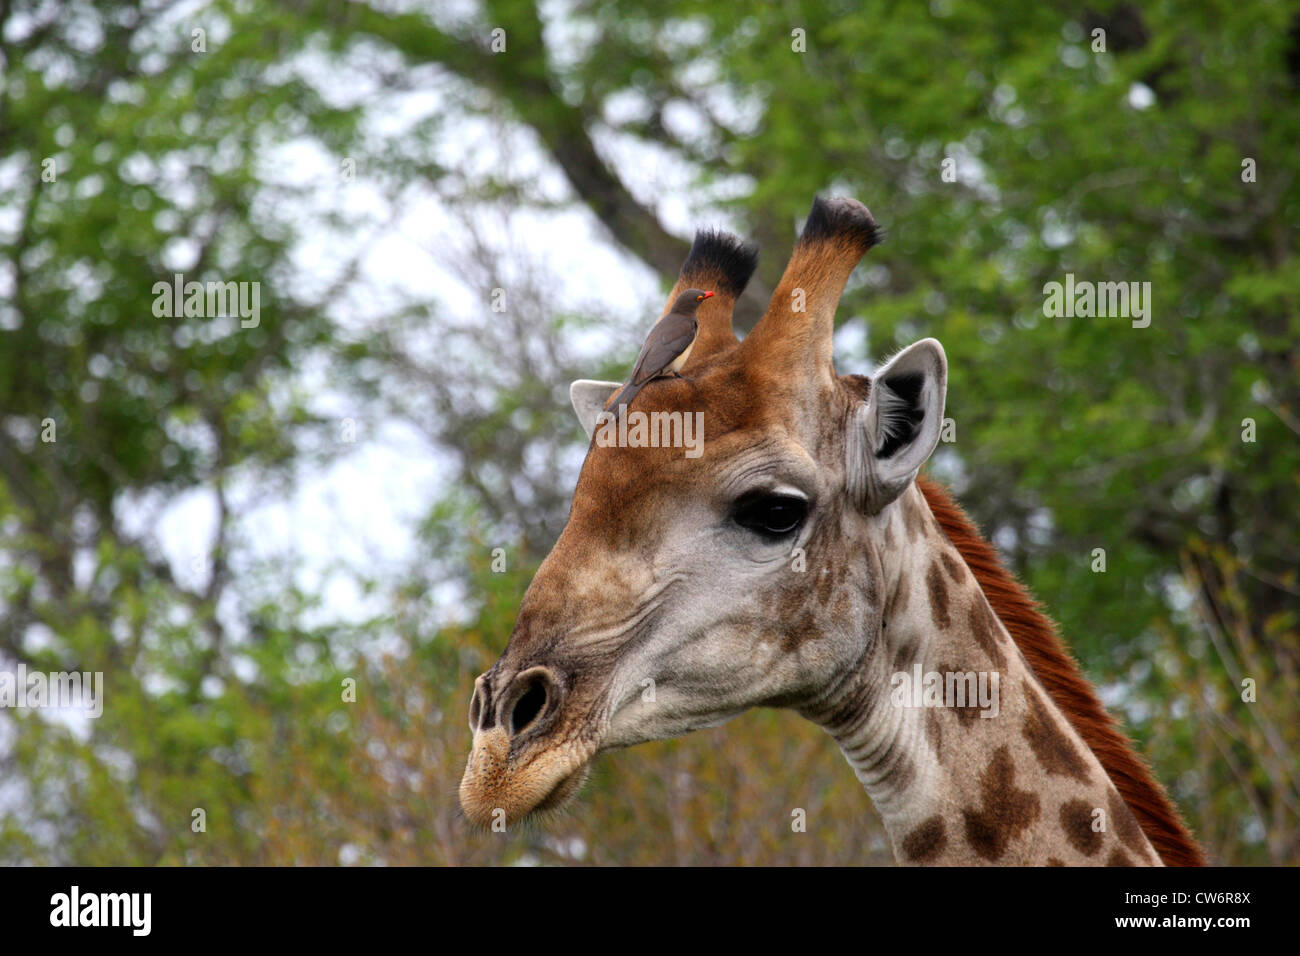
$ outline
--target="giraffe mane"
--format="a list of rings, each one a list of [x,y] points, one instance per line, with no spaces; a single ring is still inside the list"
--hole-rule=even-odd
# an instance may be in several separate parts
[[[1000,618],[1039,680],[1096,757],[1137,819],[1149,841],[1167,866],[1204,866],[1207,862],[1203,851],[1191,835],[1171,799],[1098,698],[1059,636],[1055,623],[1048,618],[1021,582],[1005,568],[997,552],[943,487],[923,475],[916,479],[935,518],[974,574],[991,607]]]

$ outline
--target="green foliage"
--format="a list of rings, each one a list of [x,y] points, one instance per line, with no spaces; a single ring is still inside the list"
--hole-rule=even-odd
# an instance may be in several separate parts
[[[105,716],[73,730],[38,715],[0,715],[0,861],[48,863],[884,862],[889,853],[858,786],[822,735],[787,714],[752,713],[725,728],[604,758],[582,803],[548,829],[501,836],[468,833],[455,808],[471,681],[503,648],[531,570],[563,522],[580,438],[562,403],[567,378],[613,373],[580,365],[566,343],[636,304],[549,302],[541,280],[491,329],[438,303],[401,303],[364,338],[342,329],[330,308],[338,288],[308,297],[294,243],[321,225],[292,216],[324,187],[275,168],[276,147],[307,139],[336,165],[353,157],[384,187],[425,182],[449,208],[551,210],[577,199],[631,252],[667,278],[685,249],[650,206],[672,198],[707,223],[725,214],[765,244],[757,285],[771,287],[813,193],[844,192],[865,200],[889,231],[845,296],[840,322],[869,328],[865,349],[838,355],[841,371],[868,371],[872,360],[925,334],[945,343],[957,440],[935,465],[1051,612],[1220,863],[1294,863],[1299,858],[1297,493],[1300,482],[1300,190],[1297,26],[1288,6],[1266,2],[1059,7],[1021,0],[989,4],[610,2],[566,8],[563,21],[545,22],[533,0],[495,0],[463,19],[359,3],[207,4],[186,19],[137,3],[6,4],[0,36],[0,663],[105,672]],[[352,579],[386,609],[362,623],[322,620],[322,595],[295,584],[293,562],[256,561],[232,527],[211,546],[202,585],[176,573],[152,532],[123,521],[124,508],[203,491],[216,501],[224,530],[239,487],[280,488],[337,452],[298,375],[315,361],[366,403],[412,421],[453,456],[456,481],[429,509],[417,563],[395,581],[352,568]],[[378,86],[436,91],[437,113],[390,139],[366,127],[366,110],[305,77],[362,61]],[[175,274],[263,285],[260,324],[154,315],[155,284]],[[564,198],[504,161],[456,167],[450,156],[471,119],[526,130],[573,191]],[[1044,284],[1076,279],[1152,283],[1151,323],[1044,315]],[[609,139],[662,154],[687,170],[683,195],[646,197],[640,170],[612,168]],[[450,578],[463,589],[459,620],[426,596]],[[432,360],[403,334],[433,322],[444,346]],[[484,555],[510,541],[507,572],[492,573]],[[809,834],[791,835],[790,808],[808,810]],[[489,52],[492,28],[506,29],[507,52]],[[548,244],[546,234],[517,234],[517,246]],[[206,29],[207,52],[191,49],[193,27]],[[1106,573],[1092,571],[1093,548],[1106,549]]]

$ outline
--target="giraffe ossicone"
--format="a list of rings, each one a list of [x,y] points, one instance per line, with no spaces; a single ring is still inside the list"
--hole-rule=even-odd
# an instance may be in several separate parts
[[[791,708],[831,733],[881,815],[898,861],[906,864],[1149,865],[1204,862],[1166,795],[1112,724],[1047,621],[944,492],[918,473],[938,443],[946,399],[947,359],[939,342],[927,338],[901,351],[872,377],[836,374],[832,360],[833,315],[850,273],[881,235],[869,211],[853,199],[816,200],[766,312],[747,338],[736,340],[730,314],[754,269],[757,251],[726,233],[700,232],[668,301],[691,286],[719,290],[699,310],[700,335],[680,376],[650,380],[628,406],[642,412],[701,416],[706,436],[697,458],[664,447],[592,441],[579,476],[568,522],[528,588],[505,652],[476,682],[470,713],[473,744],[459,793],[466,816],[476,826],[511,823],[561,805],[579,791],[591,761],[601,750],[679,735],[763,706]],[[589,438],[621,383],[580,380],[570,387],[573,407]],[[900,696],[901,674],[927,685]]]

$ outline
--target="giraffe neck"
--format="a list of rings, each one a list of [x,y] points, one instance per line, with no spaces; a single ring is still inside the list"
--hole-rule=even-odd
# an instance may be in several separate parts
[[[873,630],[857,669],[803,713],[831,733],[882,816],[898,862],[910,864],[1091,865],[1159,865],[1159,859],[1102,766],[1040,684],[958,552],[939,527],[916,485],[877,517],[873,535],[883,590]]]

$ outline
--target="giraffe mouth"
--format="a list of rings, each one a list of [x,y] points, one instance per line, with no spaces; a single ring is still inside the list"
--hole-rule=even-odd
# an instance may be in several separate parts
[[[589,764],[584,763],[581,767],[558,780],[550,790],[529,813],[528,815],[545,814],[560,810],[574,798],[585,782],[589,772]]]
[[[531,759],[511,760],[509,739],[498,726],[477,734],[459,791],[462,810],[471,825],[482,828],[514,825],[561,809],[575,796],[587,778],[589,761],[595,749],[566,747],[544,751]]]

